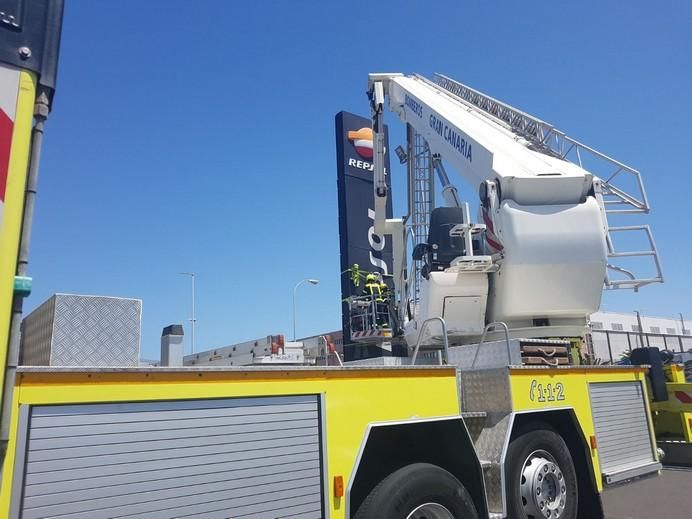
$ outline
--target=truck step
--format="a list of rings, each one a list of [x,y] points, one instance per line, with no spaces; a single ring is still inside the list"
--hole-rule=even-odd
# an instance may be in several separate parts
[[[673,466],[692,467],[692,443],[688,443],[684,441],[662,440],[658,440],[657,443],[658,447],[663,450],[664,454],[663,458],[661,460],[664,466]]]
[[[476,419],[487,418],[487,412],[482,411],[478,411],[476,412],[463,412],[461,413],[461,417],[465,419]]]
[[[502,493],[500,481],[501,475],[501,469],[500,464],[496,461],[480,460],[486,489],[486,494],[489,511],[489,518],[502,518]]]

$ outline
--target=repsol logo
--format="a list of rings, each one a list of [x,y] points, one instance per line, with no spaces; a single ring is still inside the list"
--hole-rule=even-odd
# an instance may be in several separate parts
[[[348,158],[348,166],[368,171],[373,172],[374,170],[374,164],[369,162],[352,158]]]

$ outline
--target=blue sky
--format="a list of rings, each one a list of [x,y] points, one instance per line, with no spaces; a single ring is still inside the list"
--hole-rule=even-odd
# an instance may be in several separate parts
[[[197,272],[198,350],[275,333],[291,334],[291,300],[294,283],[306,277],[319,278],[321,284],[298,289],[298,336],[331,330],[340,327],[338,227],[333,116],[341,109],[368,115],[365,93],[368,72],[387,71],[446,74],[550,122],[567,133],[642,171],[653,210],[649,217],[662,257],[667,283],[632,293],[607,294],[603,308],[692,318],[692,283],[689,275],[692,175],[689,159],[692,79],[692,5],[685,2],[480,2],[341,2],[109,1],[93,2],[70,0],[66,6],[58,88],[45,142],[31,255],[34,292],[26,304],[29,311],[56,291],[143,298],[143,356],[157,359],[161,327],[189,318],[189,279],[176,274],[181,271]],[[405,139],[401,125],[388,113],[392,147]],[[393,170],[393,183],[403,187],[403,170]],[[395,200],[395,215],[405,211],[400,194]],[[475,187],[461,190],[475,200]]]

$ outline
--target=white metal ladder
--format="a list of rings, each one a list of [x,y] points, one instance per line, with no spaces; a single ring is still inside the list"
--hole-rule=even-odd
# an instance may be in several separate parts
[[[407,166],[409,170],[408,202],[409,206],[409,220],[407,225],[413,242],[412,249],[419,244],[427,242],[430,217],[431,213],[435,206],[434,193],[434,175],[433,158],[427,143],[422,135],[418,134],[409,124],[407,130],[407,138],[408,154]],[[413,261],[413,272],[410,278],[411,287],[410,294],[410,302],[415,310],[419,301],[419,296],[422,273],[423,260]]]

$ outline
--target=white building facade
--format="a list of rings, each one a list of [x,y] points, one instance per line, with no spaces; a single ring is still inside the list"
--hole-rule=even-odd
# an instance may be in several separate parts
[[[641,346],[649,346],[676,351],[687,351],[692,349],[692,320],[685,320],[681,315],[679,318],[669,317],[638,316],[636,312],[628,313],[599,311],[593,314],[590,319],[591,329],[591,347],[593,355],[599,360],[617,362],[621,358],[623,353]]]

